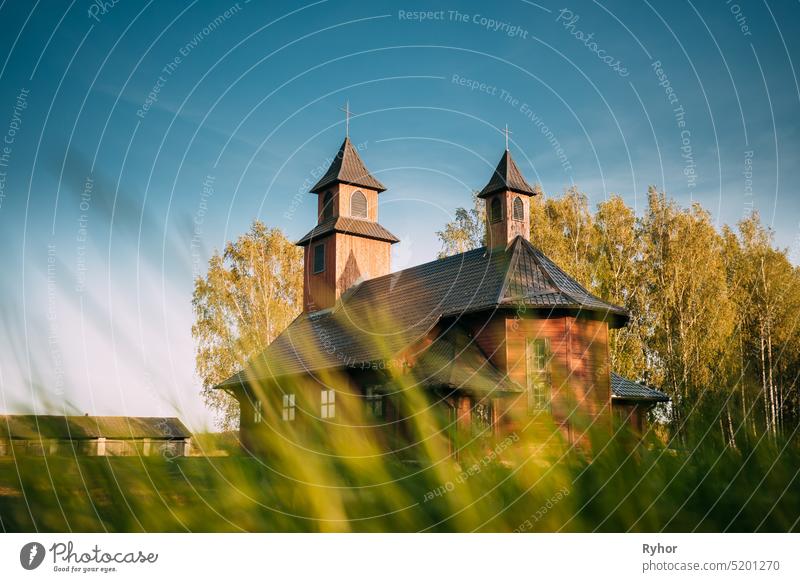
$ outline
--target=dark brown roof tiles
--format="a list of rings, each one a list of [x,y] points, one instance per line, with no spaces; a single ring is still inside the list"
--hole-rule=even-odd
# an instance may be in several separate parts
[[[611,371],[611,383],[612,397],[619,400],[657,402],[666,402],[670,400],[668,395],[660,391],[627,379]]]
[[[343,142],[336,156],[327,171],[310,192],[318,193],[336,183],[344,183],[367,188],[381,192],[386,190],[385,186],[370,174],[348,137]]]
[[[345,233],[388,242],[393,244],[400,241],[398,238],[378,223],[368,220],[352,218],[350,217],[338,216],[326,220],[316,226],[299,240],[296,244],[301,247],[309,244],[314,240],[320,238],[333,232]]]
[[[523,306],[541,310],[565,309],[599,313],[615,327],[622,326],[629,316],[623,308],[607,303],[592,295],[525,240],[518,236],[506,249],[478,249],[441,259],[363,282],[346,294],[335,308],[319,313],[303,313],[267,348],[250,362],[246,371],[229,379],[222,386],[237,384],[247,377],[251,380],[389,359],[427,334],[439,320],[472,312]]]
[[[485,354],[460,326],[454,326],[450,330],[439,337],[425,351],[413,369],[415,379],[422,385],[472,391],[481,394],[507,392],[518,393],[524,390],[511,380],[491,363]]]
[[[485,198],[499,191],[510,190],[522,194],[532,196],[537,193],[527,182],[511,156],[510,152],[506,150],[503,155],[489,181],[477,196],[481,198]]]

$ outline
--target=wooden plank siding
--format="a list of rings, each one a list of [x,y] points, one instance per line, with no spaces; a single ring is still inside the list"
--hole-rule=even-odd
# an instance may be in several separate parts
[[[542,436],[541,431],[555,424],[571,442],[589,426],[611,429],[611,395],[608,352],[608,327],[607,322],[565,315],[541,318],[532,314],[514,315],[497,312],[488,320],[473,319],[472,326],[475,341],[501,371],[507,373],[510,379],[523,388],[527,389],[527,340],[540,338],[548,340],[550,353],[550,414],[531,417],[528,413],[527,394],[509,395],[497,400],[495,413],[501,433],[520,431],[536,433],[537,438]]]
[[[608,431],[612,428],[611,393],[608,358],[608,327],[606,322],[563,314],[544,317],[533,312],[520,314],[498,311],[493,314],[460,319],[470,331],[475,342],[501,372],[508,374],[509,379],[525,390],[528,378],[526,350],[528,340],[540,338],[549,341],[550,406],[541,413],[529,415],[526,390],[520,393],[490,394],[484,402],[491,404],[496,436],[514,433],[524,434],[534,442],[557,446],[560,440],[551,438],[556,429],[570,442],[580,444],[588,426]],[[364,397],[367,387],[384,384],[389,378],[404,374],[415,365],[417,359],[449,326],[443,322],[400,354],[382,370],[343,368],[274,379],[264,385],[251,388],[254,395],[262,400],[263,423],[254,423],[255,411],[247,398],[240,398],[242,437],[248,448],[257,448],[257,441],[277,442],[279,447],[299,447],[298,443],[321,442],[331,451],[353,447],[353,431],[363,427],[374,427],[376,420],[369,415]],[[374,441],[369,446],[404,438],[413,438],[412,408],[404,401],[410,394],[383,398],[384,418],[377,422],[382,428],[368,431]],[[467,392],[450,397],[454,424],[464,435],[469,433],[472,420],[472,409],[481,397]],[[326,385],[336,390],[336,415],[334,419],[321,419],[321,392]],[[282,420],[282,396],[285,392],[294,394],[296,403],[295,421]],[[274,438],[279,434],[286,438]]]
[[[501,202],[501,219],[493,222],[487,214],[488,239],[491,246],[505,246],[517,236],[528,239],[530,230],[530,197],[510,191],[502,191],[487,199],[487,210],[493,198],[498,198]],[[515,220],[513,214],[513,203],[518,197],[523,207],[523,220]]]
[[[361,191],[367,199],[368,219],[372,221],[377,221],[378,192],[367,188],[342,183],[332,189],[339,191],[335,197],[336,201],[334,215],[351,216],[350,208],[351,196],[355,191]]]
[[[337,233],[334,234],[336,251],[335,259],[336,293],[337,299],[352,285],[360,279],[365,280],[388,274],[390,270],[391,252],[391,243],[367,238]]]
[[[488,317],[474,317],[469,320],[468,324],[474,339],[477,344],[484,353],[498,369],[505,371],[507,364],[506,327],[506,315],[502,313],[496,313]]]
[[[325,192],[330,192],[332,196],[331,201],[331,216],[351,216],[350,207],[350,202],[352,193],[358,190],[364,194],[367,200],[368,212],[368,220],[377,221],[378,192],[367,188],[348,185],[343,183],[334,185],[327,189],[318,196],[318,206],[317,211],[318,223],[323,221],[323,204]]]
[[[240,425],[243,444],[250,450],[261,453],[270,453],[278,458],[309,449],[330,453],[337,451],[344,455],[345,451],[359,455],[374,454],[376,442],[366,442],[362,439],[353,439],[353,432],[389,422],[394,419],[376,419],[369,414],[364,397],[366,386],[377,385],[378,379],[371,371],[345,368],[316,374],[301,374],[278,378],[256,385],[250,385],[250,394],[243,393],[237,394],[240,404]],[[322,418],[322,390],[333,390],[335,394],[335,412],[333,418]],[[295,396],[295,412],[293,420],[283,418],[283,397],[287,393]],[[256,421],[255,401],[261,401],[261,422]],[[389,405],[386,416],[396,415],[396,409]],[[389,400],[384,397],[384,405]]]
[[[591,430],[612,430],[610,371],[608,351],[608,326],[606,322],[584,318],[570,318],[568,323],[571,348],[570,353],[571,385],[575,400],[573,408],[571,425],[579,431],[573,437]]]
[[[304,308],[308,311],[327,308],[334,305],[336,298],[336,289],[335,285],[336,277],[335,269],[336,255],[335,232],[314,241],[304,247]],[[314,249],[320,244],[325,244],[325,269],[319,273],[313,273],[313,257]]]
[[[528,412],[528,402],[526,392],[513,401],[513,407],[506,415],[511,421],[511,431],[525,433],[533,440],[551,445],[557,444],[551,437],[552,430],[556,427],[568,432],[568,403],[570,394],[569,373],[569,344],[566,317],[556,317],[540,319],[523,316],[507,317],[506,323],[508,368],[509,378],[525,389],[528,383],[527,356],[527,343],[529,339],[545,339],[549,341],[550,361],[550,409],[531,416]]]
[[[332,307],[338,298],[359,279],[364,280],[388,274],[391,260],[391,243],[340,233],[331,233],[304,247],[305,280],[304,293],[304,305],[306,310],[311,311]],[[313,249],[319,244],[325,244],[325,269],[320,273],[313,273]]]

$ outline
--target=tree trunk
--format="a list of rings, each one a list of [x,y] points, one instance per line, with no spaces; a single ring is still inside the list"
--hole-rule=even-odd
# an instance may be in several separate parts
[[[759,316],[759,333],[760,355],[761,362],[762,394],[764,404],[765,424],[765,429],[768,433],[770,430],[770,425],[769,406],[767,392],[766,364],[765,359],[765,349],[764,326],[763,319]]]
[[[772,341],[771,324],[769,320],[767,322],[767,346],[768,366],[769,370],[768,375],[769,379],[770,401],[770,413],[773,438],[777,435],[777,410],[776,405],[777,401],[776,394],[776,389],[773,378],[773,364]]]

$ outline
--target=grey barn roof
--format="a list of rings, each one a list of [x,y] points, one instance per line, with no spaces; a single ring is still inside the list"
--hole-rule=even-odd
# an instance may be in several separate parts
[[[611,371],[611,385],[612,397],[619,400],[651,402],[666,402],[670,400],[669,396],[658,390],[650,388],[642,384],[631,381]]]
[[[337,216],[326,220],[316,226],[299,240],[296,244],[299,246],[304,246],[309,244],[315,240],[334,232],[357,235],[367,238],[389,242],[393,244],[400,241],[398,238],[378,223],[368,220],[354,218],[341,216]]]
[[[82,416],[35,415],[0,415],[0,438],[21,439],[71,439],[76,440],[103,437],[111,439],[136,439],[143,438],[166,439],[182,439],[191,437],[191,433],[178,418],[172,417]]]
[[[511,156],[510,152],[506,150],[503,155],[489,181],[477,196],[483,199],[496,192],[508,190],[531,196],[537,194],[525,179]]]
[[[338,182],[367,188],[381,192],[386,190],[384,185],[370,174],[348,137],[346,137],[328,170],[309,192],[318,193]]]
[[[524,239],[518,236],[507,248],[486,249],[485,247],[437,260],[364,282],[348,291],[335,308],[315,313],[303,313],[259,355],[251,359],[246,369],[220,384],[220,388],[272,377],[346,366],[355,363],[387,360],[426,335],[440,319],[475,312],[497,309],[564,310],[599,314],[615,327],[623,326],[628,317],[626,310],[595,297]]]

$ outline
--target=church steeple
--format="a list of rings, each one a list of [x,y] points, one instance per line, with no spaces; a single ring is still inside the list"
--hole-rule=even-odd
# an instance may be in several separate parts
[[[517,236],[522,236],[525,240],[530,240],[530,198],[538,193],[527,182],[514,161],[508,149],[506,149],[488,183],[480,192],[478,196],[486,201],[487,243],[490,248],[507,245]]]
[[[342,183],[369,188],[378,192],[382,192],[386,190],[384,185],[370,174],[348,136],[340,147],[328,170],[309,192],[318,194],[323,190],[337,183]]]
[[[386,190],[384,185],[370,174],[348,136],[347,136],[327,171],[309,192],[318,195],[317,226],[298,241],[297,245],[305,248],[304,305],[308,312],[332,307],[343,293],[356,282],[390,273],[390,248],[398,239],[378,223],[378,194]]]

